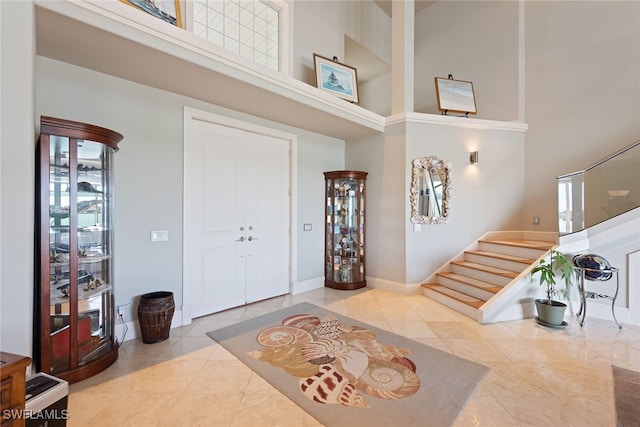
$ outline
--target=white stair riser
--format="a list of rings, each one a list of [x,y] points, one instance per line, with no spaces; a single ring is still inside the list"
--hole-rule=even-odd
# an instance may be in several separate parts
[[[504,245],[494,243],[484,242],[479,242],[479,250],[489,252],[499,253],[502,254],[516,256],[533,259],[536,259],[543,255],[546,251],[532,248],[526,248],[514,246]]]
[[[491,284],[495,284],[499,286],[503,286],[509,283],[512,279],[506,277],[491,273],[489,273],[453,264],[451,266],[451,271],[458,274],[477,279]]]
[[[517,273],[524,271],[529,265],[522,263],[508,260],[504,260],[488,256],[484,256],[475,254],[465,254],[465,260],[476,263],[499,268],[505,269],[510,271],[519,272]]]
[[[456,300],[434,291],[428,289],[423,287],[423,295],[427,296],[435,301],[448,307],[472,319],[477,320],[478,310],[460,302]]]
[[[465,284],[454,280],[449,279],[445,277],[439,276],[437,280],[440,285],[453,289],[457,291],[474,297],[485,301],[495,295],[494,293],[471,286]]]

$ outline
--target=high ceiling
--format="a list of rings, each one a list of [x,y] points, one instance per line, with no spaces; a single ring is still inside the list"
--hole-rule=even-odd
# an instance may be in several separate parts
[[[392,0],[373,0],[387,15],[392,16]],[[415,11],[416,13],[428,6],[436,2],[438,0],[415,0]]]

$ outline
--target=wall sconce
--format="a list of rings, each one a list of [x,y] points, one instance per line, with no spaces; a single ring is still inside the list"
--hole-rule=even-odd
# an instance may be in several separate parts
[[[478,164],[478,151],[475,151],[470,153],[470,157],[469,158],[470,164]]]

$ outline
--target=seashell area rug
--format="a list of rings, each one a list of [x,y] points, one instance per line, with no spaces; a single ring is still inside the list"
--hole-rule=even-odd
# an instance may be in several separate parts
[[[325,426],[381,426],[447,426],[452,424],[481,380],[490,371],[487,367],[308,303],[303,303],[206,333]]]
[[[640,373],[632,370],[613,365],[611,365],[614,384],[614,396],[616,412],[616,427],[632,427],[640,425]]]

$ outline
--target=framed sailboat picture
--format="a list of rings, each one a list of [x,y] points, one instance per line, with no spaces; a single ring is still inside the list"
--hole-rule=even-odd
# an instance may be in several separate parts
[[[139,9],[151,15],[161,19],[169,23],[178,27],[182,27],[180,4],[180,0],[119,0],[122,2]]]
[[[314,53],[314,62],[316,78],[316,86],[320,89],[346,100],[356,104],[359,103],[357,83],[357,72],[355,68],[346,65]]]
[[[454,80],[452,74],[447,78],[435,77],[435,87],[438,104],[438,108],[445,116],[447,111],[460,112],[467,114],[476,114],[477,112],[473,86],[472,82],[458,80]]]

